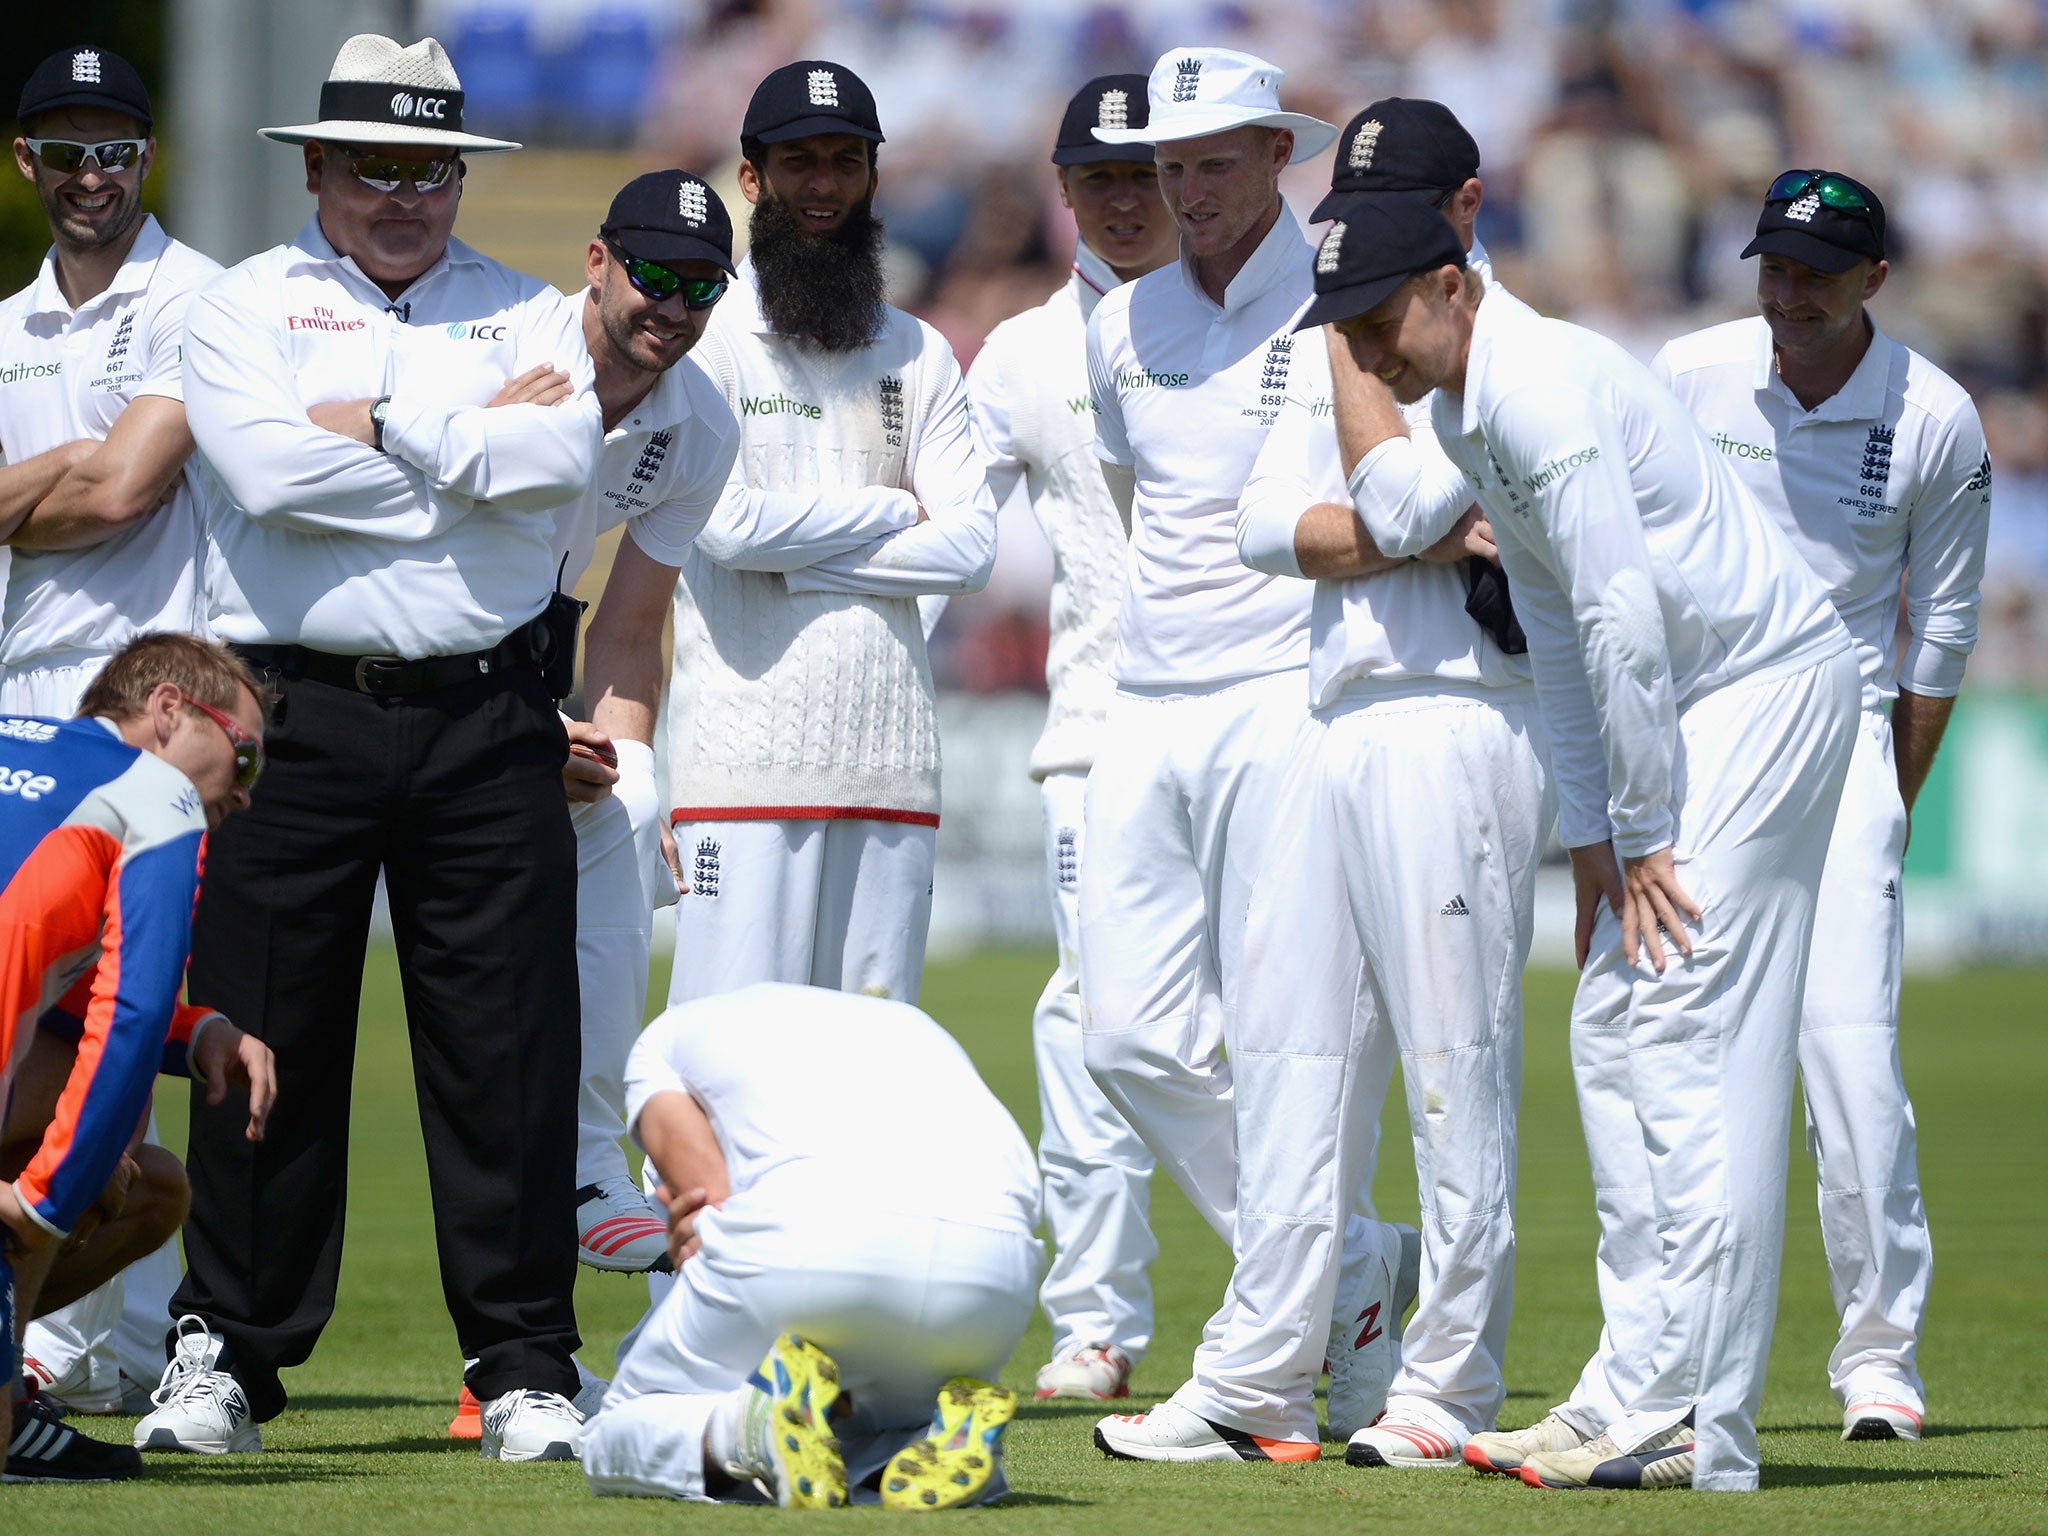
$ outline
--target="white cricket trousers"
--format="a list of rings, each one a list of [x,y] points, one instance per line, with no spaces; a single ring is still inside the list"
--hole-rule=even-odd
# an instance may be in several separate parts
[[[1821,1227],[1840,1332],[1828,1369],[1838,1399],[1875,1394],[1924,1413],[1924,1396],[1916,1358],[1934,1262],[1918,1174],[1916,1125],[1899,1064],[1898,1031],[1903,941],[1902,883],[1907,820],[1896,777],[1889,718],[1877,710],[1862,715],[1820,888],[1799,1044],[1799,1063],[1808,1117],[1808,1147],[1818,1170]]]
[[[650,747],[626,740],[618,745],[623,764],[644,753],[645,763],[620,778],[613,794],[595,803],[570,805],[578,856],[577,937],[583,1077],[578,1095],[577,1187],[630,1176],[622,1147],[625,1065],[644,1021],[654,908],[674,899],[674,887],[659,854],[659,806]]]
[[[1086,817],[1095,839],[1082,875],[1079,903],[1084,1052],[1090,1074],[1219,1237],[1232,1243],[1238,1197],[1229,1044],[1252,881],[1266,849],[1283,763],[1306,709],[1306,674],[1292,670],[1228,686],[1185,693],[1117,691],[1088,782]]]
[[[915,1003],[919,995],[930,916],[936,828],[928,825],[863,819],[810,819],[676,822],[673,829],[688,888],[677,904],[675,952],[668,1001],[670,1006],[765,981],[805,984]]]
[[[1491,1424],[1504,1398],[1502,1369],[1514,1267],[1513,1205],[1521,1038],[1520,978],[1531,935],[1535,870],[1552,809],[1533,692],[1432,686],[1359,688],[1304,722],[1295,741],[1253,901],[1233,1053],[1240,1198],[1231,1298],[1196,1355],[1195,1381],[1180,1396],[1198,1412],[1274,1438],[1315,1438],[1314,1388],[1334,1296],[1341,1245],[1398,1046],[1407,1088],[1422,1214],[1423,1258],[1421,1299],[1406,1332],[1388,1411],[1437,1423],[1457,1440]]]
[[[157,1382],[165,1365],[164,1337],[171,1323],[170,1300],[183,1275],[179,1249],[175,1237],[89,1294],[24,1326],[23,1349],[58,1377],[74,1375],[86,1392],[117,1391],[122,1373],[145,1386]],[[103,653],[64,653],[0,676],[0,714],[64,719],[73,716],[84,693],[111,657]],[[144,1140],[161,1146],[152,1112]]]
[[[757,1368],[776,1336],[794,1330],[833,1357],[852,1416],[834,1426],[855,1484],[928,1428],[939,1388],[954,1375],[994,1379],[1012,1354],[1029,1319],[1043,1251],[1035,1237],[1016,1229],[876,1211],[871,1193],[830,1198],[772,1175],[698,1218],[703,1244],[634,1339],[596,1416],[585,1429],[580,1459],[593,1493],[705,1500],[703,1438],[712,1410]]]
[[[1159,1251],[1148,1222],[1152,1155],[1087,1072],[1083,1047],[1078,920],[1079,874],[1089,856],[1086,817],[1087,774],[1057,771],[1041,783],[1048,872],[1059,964],[1037,1002],[1032,1025],[1042,1124],[1038,1147],[1046,1220],[1054,1251],[1039,1297],[1052,1331],[1051,1358],[1089,1347],[1114,1346],[1137,1362],[1152,1339],[1153,1309],[1149,1267]]]
[[[1693,1413],[1698,1446],[1693,1487],[1741,1491],[1758,1486],[1757,1422],[1777,1306],[1793,1081],[1816,900],[1859,719],[1857,669],[1847,649],[1819,665],[1719,688],[1681,709],[1674,777],[1676,876],[1703,912],[1689,960],[1670,951],[1665,974],[1622,960],[1619,919],[1602,906],[1573,1008],[1571,1049],[1601,1228],[1596,1268],[1605,1321],[1599,1349],[1561,1413],[1584,1431],[1607,1429],[1624,1452]]]

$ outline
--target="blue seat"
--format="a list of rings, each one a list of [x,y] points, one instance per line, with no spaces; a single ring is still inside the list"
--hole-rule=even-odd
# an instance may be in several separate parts
[[[589,14],[580,34],[557,59],[550,90],[549,113],[562,138],[602,143],[621,143],[630,139],[644,117],[660,54],[660,41],[647,14],[630,10],[597,10]]]
[[[540,121],[543,104],[543,66],[534,44],[530,17],[523,8],[482,5],[461,15],[451,55],[465,90],[465,117],[479,125],[481,132],[521,136],[531,132]]]

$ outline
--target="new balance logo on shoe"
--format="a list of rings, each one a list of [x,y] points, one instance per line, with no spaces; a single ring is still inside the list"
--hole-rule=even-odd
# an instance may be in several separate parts
[[[1382,1303],[1375,1301],[1365,1308],[1355,1320],[1362,1325],[1353,1345],[1353,1349],[1362,1349],[1382,1337],[1384,1332],[1379,1323]]]
[[[1453,917],[1471,915],[1471,911],[1462,895],[1455,896],[1439,909],[1439,915]]]

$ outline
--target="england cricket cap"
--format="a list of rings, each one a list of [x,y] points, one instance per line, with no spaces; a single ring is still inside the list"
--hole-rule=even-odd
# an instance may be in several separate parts
[[[815,135],[850,134],[877,143],[884,141],[873,96],[866,84],[846,66],[823,60],[800,60],[777,69],[764,78],[750,99],[741,130],[742,140],[773,144]]]
[[[1767,253],[1786,256],[1825,274],[1844,272],[1861,260],[1881,261],[1885,256],[1886,211],[1875,193],[1861,183],[1833,171],[1793,169],[1780,175],[1768,190],[1753,240],[1741,252],[1743,258]]]
[[[720,197],[703,179],[685,171],[671,169],[647,173],[626,184],[615,196],[599,234],[638,259],[666,264],[684,261],[709,261],[734,274],[732,257],[733,225]]]
[[[1152,146],[1145,143],[1112,144],[1096,139],[1093,131],[1098,128],[1120,129],[1145,127],[1148,119],[1147,79],[1141,74],[1120,74],[1098,77],[1081,88],[1067,105],[1051,159],[1054,165],[1063,166],[1110,162],[1152,164]]]
[[[1314,258],[1315,298],[1294,326],[1297,332],[1371,312],[1412,275],[1450,265],[1465,268],[1468,256],[1447,220],[1426,202],[1397,194],[1376,193],[1341,196],[1330,211],[1336,219],[1324,236]]]
[[[98,107],[137,119],[147,132],[153,123],[148,93],[138,73],[126,60],[109,50],[80,46],[59,51],[40,62],[25,82],[19,100],[17,119],[23,122],[44,112],[67,106]]]
[[[1283,111],[1278,94],[1285,77],[1279,66],[1248,54],[1217,48],[1172,48],[1157,61],[1148,79],[1148,109],[1143,125],[1092,129],[1093,137],[1106,144],[1157,144],[1212,135],[1250,125],[1292,130],[1296,139],[1289,163],[1300,163],[1320,153],[1335,140],[1336,126],[1308,115]]]
[[[1479,173],[1479,152],[1475,141],[1448,107],[1432,100],[1390,97],[1372,103],[1348,122],[1339,138],[1330,194],[1316,207],[1310,221],[1319,223],[1333,216],[1334,205],[1343,195],[1364,192],[1394,192],[1435,195],[1455,190]]]

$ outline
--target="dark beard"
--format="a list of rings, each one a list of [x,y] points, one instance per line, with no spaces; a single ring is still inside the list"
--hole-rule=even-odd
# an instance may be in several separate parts
[[[850,351],[875,341],[886,325],[883,224],[873,213],[871,197],[852,208],[840,226],[827,235],[814,235],[801,227],[796,213],[777,196],[764,195],[751,214],[749,254],[755,268],[761,313],[777,334],[810,339],[830,352]]]

